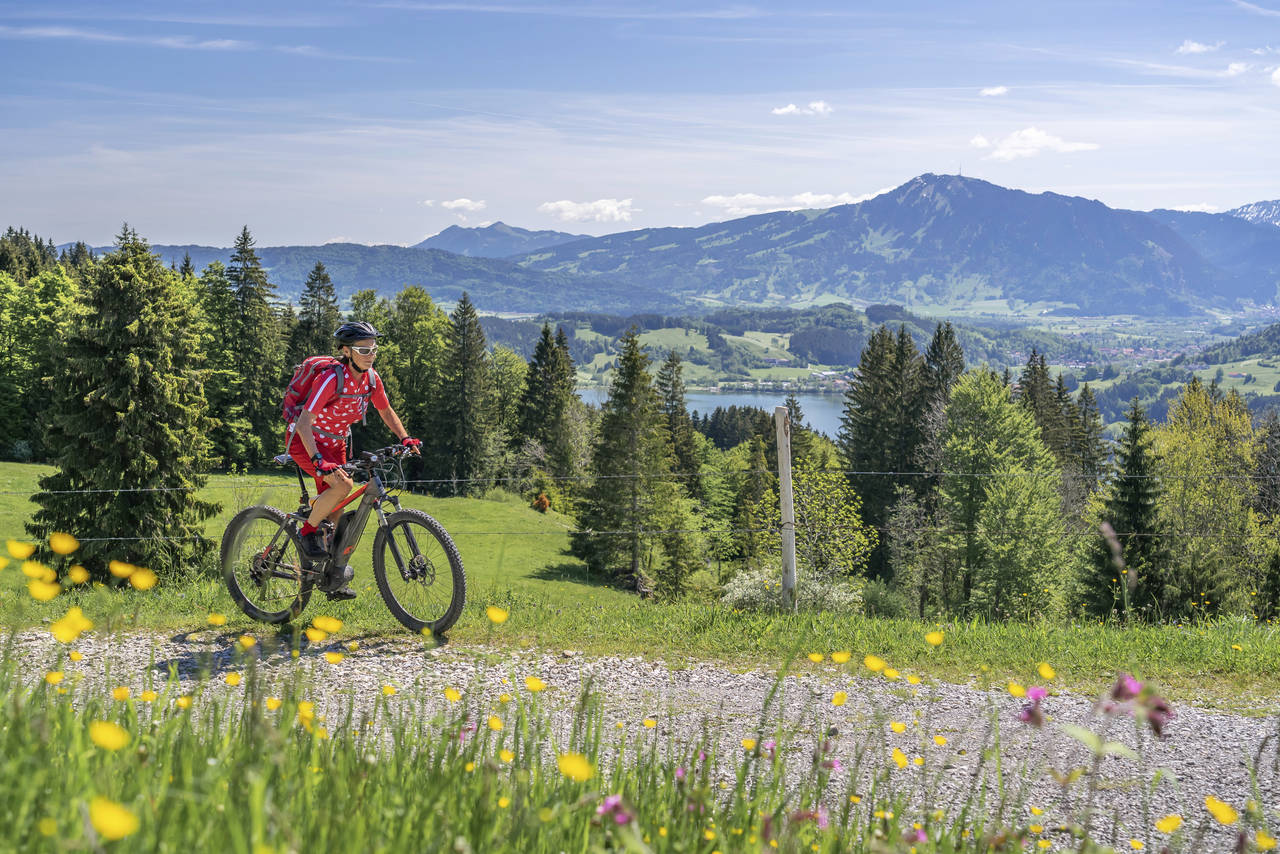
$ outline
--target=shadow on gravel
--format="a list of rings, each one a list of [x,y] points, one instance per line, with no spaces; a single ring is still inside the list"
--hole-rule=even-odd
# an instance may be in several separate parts
[[[281,626],[274,633],[256,636],[257,643],[243,651],[237,642],[240,636],[237,632],[214,632],[203,630],[180,632],[169,637],[169,643],[181,650],[177,653],[156,660],[152,666],[153,671],[165,676],[174,671],[180,676],[194,678],[218,678],[229,672],[242,670],[251,659],[267,665],[283,664],[292,660],[295,647],[301,657],[316,657],[328,652],[351,653],[349,644],[356,642],[359,654],[393,654],[422,646],[414,638],[406,636],[387,636],[369,632],[340,640],[328,639],[317,644],[307,640],[302,626]],[[448,646],[447,637],[435,638],[435,646]]]

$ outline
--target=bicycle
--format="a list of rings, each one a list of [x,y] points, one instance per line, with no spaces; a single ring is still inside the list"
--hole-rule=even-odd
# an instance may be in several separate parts
[[[453,626],[460,615],[465,601],[465,575],[460,555],[448,532],[433,518],[422,511],[401,508],[398,497],[390,493],[387,484],[404,482],[401,458],[407,451],[399,445],[361,453],[358,459],[340,467],[358,481],[363,480],[336,510],[361,499],[357,507],[344,513],[335,529],[326,521],[327,540],[331,542],[328,557],[313,562],[302,554],[298,529],[311,513],[310,495],[301,470],[287,453],[273,458],[277,464],[294,466],[302,492],[298,510],[290,514],[268,504],[243,508],[228,524],[221,542],[222,574],[233,599],[250,618],[277,625],[297,618],[305,608],[315,586],[337,588],[350,579],[353,571],[346,563],[362,537],[370,514],[376,513],[378,528],[372,547],[374,577],[385,604],[401,624],[414,631],[441,634]],[[388,572],[388,552],[393,565]]]

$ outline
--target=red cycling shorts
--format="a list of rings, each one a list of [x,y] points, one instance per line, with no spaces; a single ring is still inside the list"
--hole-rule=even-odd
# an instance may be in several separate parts
[[[313,462],[309,457],[299,437],[295,432],[289,446],[289,454],[304,472],[312,476],[316,481],[317,494],[324,492],[330,487],[318,473]],[[318,452],[325,461],[341,465],[347,462],[347,448],[345,442],[331,439],[316,435],[315,439]]]

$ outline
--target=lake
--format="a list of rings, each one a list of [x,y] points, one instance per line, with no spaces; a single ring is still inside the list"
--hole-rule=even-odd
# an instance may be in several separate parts
[[[740,392],[686,392],[686,404],[691,413],[708,414],[718,406],[727,408],[732,405],[757,407],[772,412],[775,406],[785,405],[787,394],[783,392]],[[800,393],[795,394],[805,420],[809,427],[834,439],[838,433],[843,412],[843,396],[839,394]],[[606,400],[608,395],[607,389],[599,388],[579,389],[580,395],[584,402],[598,406]]]

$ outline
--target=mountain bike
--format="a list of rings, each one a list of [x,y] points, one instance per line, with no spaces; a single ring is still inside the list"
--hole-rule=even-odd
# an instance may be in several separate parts
[[[344,513],[336,527],[324,523],[330,554],[317,562],[303,555],[298,530],[311,513],[309,492],[301,470],[287,454],[274,457],[276,464],[294,466],[302,493],[297,511],[289,514],[273,506],[257,505],[242,509],[228,524],[221,542],[221,568],[231,596],[248,617],[268,623],[284,623],[300,616],[315,589],[337,589],[354,574],[347,562],[359,543],[371,514],[375,514],[378,528],[372,547],[373,574],[384,602],[399,622],[411,630],[441,634],[453,626],[461,613],[465,598],[465,576],[461,556],[447,531],[434,518],[418,510],[402,509],[398,498],[387,489],[404,482],[402,458],[408,449],[392,446],[359,454],[359,458],[340,467],[359,484],[336,510],[359,500],[357,507]]]

